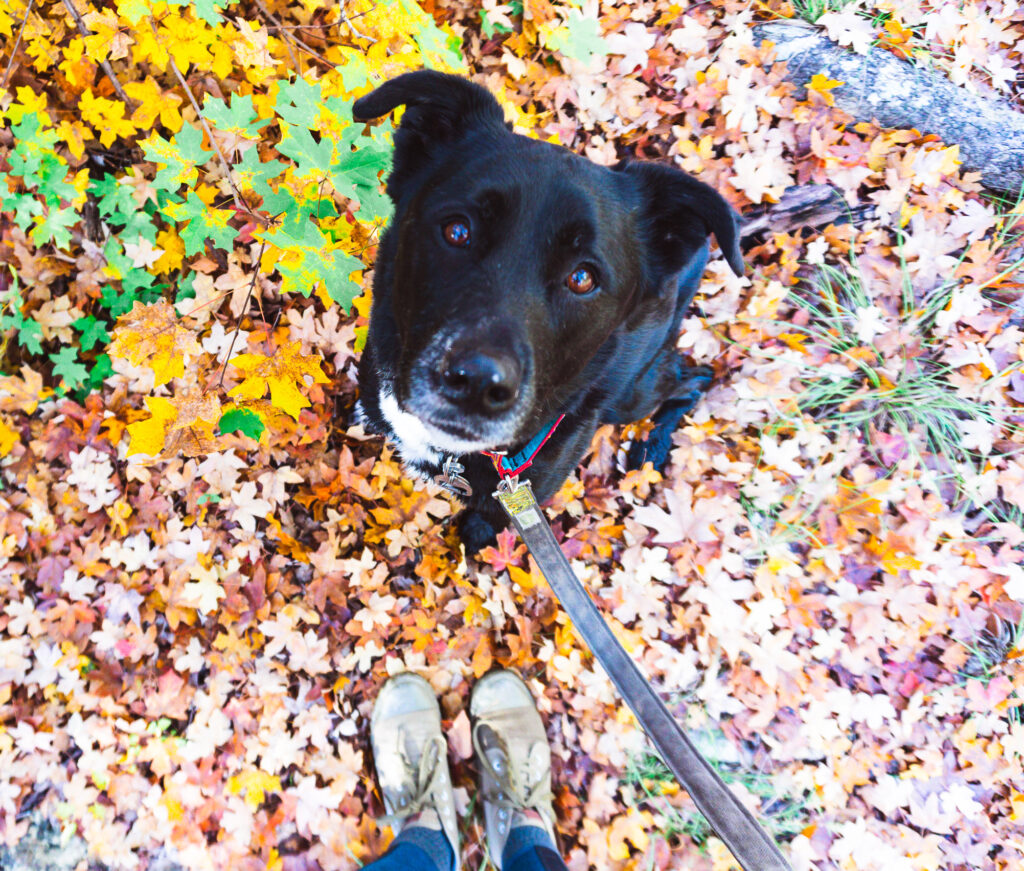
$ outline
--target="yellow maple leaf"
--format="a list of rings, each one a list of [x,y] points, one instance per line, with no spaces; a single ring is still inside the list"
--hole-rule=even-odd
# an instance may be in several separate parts
[[[79,105],[82,120],[91,125],[98,134],[101,142],[104,146],[110,146],[119,136],[130,137],[137,131],[130,120],[124,118],[125,104],[119,100],[111,100],[95,96],[89,88],[82,95]]]
[[[256,354],[242,354],[231,359],[230,364],[244,374],[244,380],[230,391],[229,396],[251,401],[262,398],[269,387],[271,403],[297,420],[301,409],[312,405],[299,388],[305,385],[305,377],[310,377],[314,383],[329,383],[329,378],[321,371],[321,361],[318,356],[301,354],[301,343],[293,342],[282,346],[272,357]]]
[[[70,152],[78,159],[83,158],[86,140],[91,140],[95,138],[94,134],[88,127],[77,120],[70,121],[65,119],[56,127],[56,131],[61,140],[67,144]]]
[[[8,423],[0,416],[0,457],[6,456],[20,440],[18,432],[7,424]]]
[[[70,85],[76,88],[84,90],[93,80],[97,65],[85,55],[85,41],[80,37],[74,37],[69,44],[63,51],[63,60],[58,67],[64,74]]]
[[[127,452],[129,455],[144,454],[155,457],[162,453],[171,423],[176,419],[178,413],[171,401],[161,397],[146,397],[146,404],[151,414],[149,418],[129,424],[127,428],[130,438],[130,444]]]
[[[179,269],[183,262],[185,250],[184,242],[173,229],[159,230],[156,239],[156,246],[164,252],[153,264],[149,271],[155,274],[163,274]]]
[[[149,130],[155,125],[158,116],[161,124],[173,133],[177,133],[181,129],[183,122],[179,109],[183,99],[172,91],[162,89],[151,76],[140,82],[129,82],[124,85],[125,92],[138,104],[130,120],[140,130]]]
[[[234,795],[241,795],[250,810],[255,811],[263,802],[267,792],[277,792],[281,790],[280,778],[276,775],[271,775],[263,771],[254,769],[250,769],[231,776],[228,781],[228,791]]]
[[[117,15],[111,10],[99,11],[89,11],[82,17],[91,33],[85,40],[85,48],[88,55],[94,61],[127,58],[128,50],[133,41],[131,35],[122,29]]]
[[[632,808],[625,814],[615,817],[608,832],[609,857],[617,861],[628,859],[631,853],[627,840],[642,853],[647,850],[649,843],[649,838],[646,831],[652,824],[652,818],[650,813],[645,811],[640,812]]]
[[[156,386],[168,383],[172,379],[184,374],[187,358],[201,354],[201,348],[193,333],[181,327],[175,309],[168,302],[163,301],[147,306],[140,302],[135,302],[133,310],[119,319],[108,352],[111,356],[125,359],[137,366],[145,366],[154,372]]]
[[[828,76],[822,73],[818,73],[812,77],[807,86],[808,90],[819,94],[828,106],[835,106],[835,99],[831,91],[835,88],[846,84],[842,81],[829,79]]]
[[[6,117],[14,124],[20,124],[26,115],[35,115],[39,117],[40,124],[51,123],[47,110],[48,101],[45,91],[41,91],[38,95],[30,88],[26,86],[16,88],[17,100],[5,109],[0,108],[0,118]]]

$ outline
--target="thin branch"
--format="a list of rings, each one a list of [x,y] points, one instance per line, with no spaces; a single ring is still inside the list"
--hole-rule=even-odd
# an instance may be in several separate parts
[[[374,38],[361,34],[352,23],[352,19],[366,13],[360,13],[355,16],[349,17],[345,8],[346,0],[342,0],[339,4],[340,22],[348,27],[355,36],[361,39],[368,40],[371,44],[378,41]]]
[[[173,58],[169,58],[170,67],[178,79],[212,145],[222,163],[225,170],[225,177],[231,190],[233,202],[238,210],[252,217],[263,226],[268,226],[267,220],[253,211],[244,201],[234,182],[231,167],[214,136],[213,132],[202,113],[201,109],[186,80]],[[159,35],[151,17],[150,22],[155,34]]]
[[[302,75],[302,70],[297,56],[292,49],[291,44],[292,35],[283,32],[280,22],[269,10],[261,0],[255,0],[257,6],[265,18],[269,20],[282,34],[283,40],[292,62],[300,76]]]
[[[100,64],[106,74],[111,81],[118,96],[125,104],[130,112],[134,112],[136,107],[134,103],[127,95],[123,89],[109,61],[103,59]],[[72,0],[63,0],[64,5],[75,21],[80,34],[85,38],[93,35],[88,29]]]
[[[243,306],[242,313],[248,308],[251,299],[258,274],[261,267],[261,263],[264,250],[266,246],[265,240],[262,244],[254,266],[252,278],[248,290],[247,296]],[[240,317],[239,321],[236,325],[230,345],[224,359],[219,378],[218,389],[223,388],[223,381],[227,365],[231,357],[240,328]]]
[[[27,24],[27,20],[32,10],[34,0],[29,0],[24,17],[19,28],[18,34],[9,59],[0,88],[6,88],[8,78],[13,67],[14,62],[23,34],[25,28]]]

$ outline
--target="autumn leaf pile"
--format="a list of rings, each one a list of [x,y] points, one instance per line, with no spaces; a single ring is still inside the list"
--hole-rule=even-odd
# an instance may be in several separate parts
[[[424,673],[440,695],[462,809],[475,794],[466,703],[473,680],[495,664],[520,669],[537,694],[553,746],[560,832],[570,869],[729,869],[729,855],[650,756],[642,736],[511,534],[477,557],[463,554],[449,522],[456,508],[436,488],[408,480],[390,450],[353,423],[354,367],[364,336],[376,239],[390,212],[379,183],[390,162],[391,124],[354,125],[350,102],[384,79],[424,65],[471,74],[497,94],[517,131],[562,144],[605,164],[626,156],[673,161],[754,214],[795,185],[830,183],[873,216],[862,223],[754,236],[742,280],[714,260],[679,344],[694,361],[715,366],[718,382],[678,432],[668,470],[623,472],[623,445],[644,428],[605,429],[546,513],[607,618],[717,766],[777,836],[797,869],[1017,869],[1024,849],[1024,469],[1020,204],[995,197],[958,169],[957,148],[914,133],[855,123],[836,109],[824,76],[799,92],[749,31],[758,20],[805,16],[853,51],[878,45],[978,91],[1019,99],[1023,15],[1010,4],[782,2],[641,3],[366,0],[205,0],[201,2],[3,0],[0,17],[0,834],[13,845],[38,811],[58,820],[106,867],[324,871],[354,868],[384,851],[366,724],[379,685],[402,668]],[[464,826],[466,868],[487,867],[482,829],[472,818]]]

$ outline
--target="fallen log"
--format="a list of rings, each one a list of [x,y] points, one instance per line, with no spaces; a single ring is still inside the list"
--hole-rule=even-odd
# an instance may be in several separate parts
[[[858,225],[875,217],[875,206],[869,203],[850,206],[839,190],[829,185],[819,184],[790,186],[783,193],[777,203],[755,206],[744,212],[740,233],[745,241],[768,232],[781,233],[790,233],[801,230],[819,230],[831,224],[839,225],[847,223]]]
[[[770,22],[753,27],[756,44],[768,40],[776,45],[776,60],[787,62],[788,79],[803,88],[818,72],[845,83],[831,91],[837,106],[860,121],[874,122],[885,128],[913,128],[925,134],[934,134],[948,145],[959,145],[963,170],[980,172],[982,183],[990,189],[1016,196],[1024,189],[1024,116],[1006,101],[978,95],[956,85],[938,73],[908,63],[883,50],[871,48],[864,56],[834,44],[819,28],[800,22]]]

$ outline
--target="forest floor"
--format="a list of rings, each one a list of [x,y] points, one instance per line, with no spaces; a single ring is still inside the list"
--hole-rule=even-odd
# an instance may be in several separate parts
[[[749,240],[745,278],[713,258],[678,344],[688,357],[716,368],[716,384],[680,427],[666,472],[623,470],[624,445],[644,427],[606,428],[545,512],[607,619],[708,756],[776,836],[795,869],[1012,869],[1024,862],[1024,466],[1020,201],[996,196],[959,169],[956,147],[913,132],[855,123],[834,106],[828,79],[798,93],[749,30],[757,21],[804,16],[854,51],[875,44],[981,92],[1020,102],[1024,17],[1008,3],[881,2],[509,2],[213,0],[190,6],[134,0],[102,4],[5,1],[0,14],[0,548],[0,836],[13,849],[42,814],[104,867],[313,871],[358,868],[387,849],[368,741],[368,717],[382,681],[406,668],[427,676],[440,697],[461,810],[476,806],[467,698],[475,679],[497,664],[518,669],[536,694],[551,740],[559,834],[570,869],[729,869],[730,857],[665,771],[511,533],[477,556],[463,553],[450,520],[458,508],[439,489],[410,479],[389,447],[354,425],[355,365],[365,336],[375,243],[388,209],[379,184],[388,162],[390,121],[368,129],[351,123],[350,101],[384,79],[426,64],[471,75],[498,95],[516,128],[610,165],[624,157],[673,160],[751,216],[795,185],[830,184],[871,219],[804,232],[765,232]],[[472,814],[463,821],[464,868],[488,867],[482,822]]]

